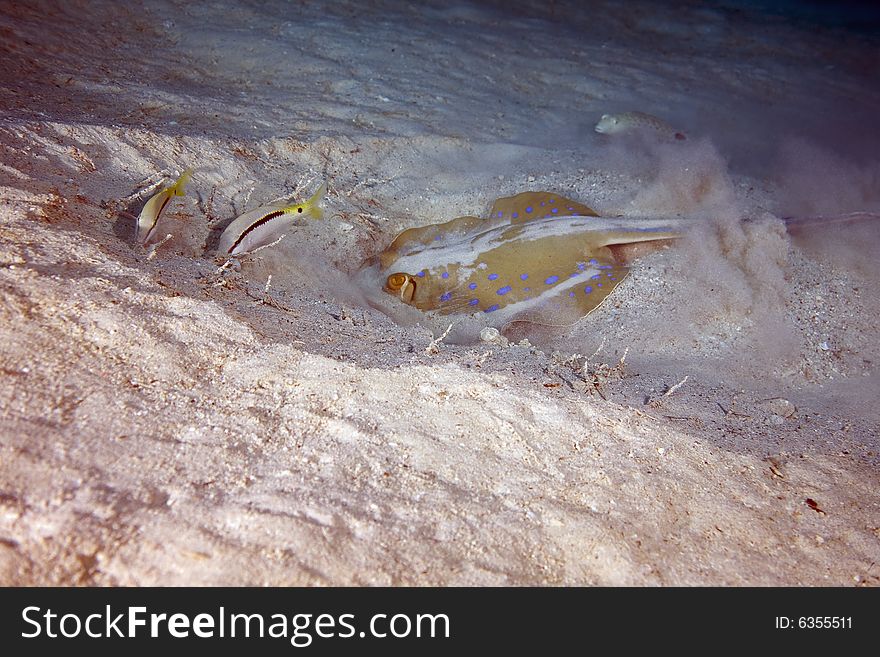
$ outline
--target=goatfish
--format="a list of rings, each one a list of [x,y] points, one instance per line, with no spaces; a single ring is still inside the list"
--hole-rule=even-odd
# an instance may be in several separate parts
[[[503,329],[517,320],[551,326],[568,326],[596,309],[625,278],[630,268],[615,252],[615,246],[680,238],[687,219],[615,218],[600,217],[590,207],[551,192],[527,192],[496,200],[487,218],[464,216],[445,223],[409,229],[397,235],[387,249],[365,263],[357,277],[365,287],[381,285],[382,292],[426,313],[444,315],[471,315],[482,318],[483,324]]]
[[[319,205],[326,193],[326,184],[322,184],[314,194],[306,201],[268,204],[248,211],[236,218],[221,234],[217,251],[224,256],[233,256],[245,254],[271,244],[282,236],[285,231],[290,228],[297,217],[308,216],[314,219],[323,219],[323,212]]]
[[[146,202],[137,219],[136,232],[136,238],[139,243],[146,245],[153,239],[160,218],[173,196],[185,196],[185,187],[191,177],[193,170],[188,168],[180,176],[174,184],[163,189],[154,195]]]
[[[615,114],[604,114],[594,128],[596,132],[610,135],[641,132],[653,134],[667,140],[685,140],[686,136],[661,119],[652,115],[636,111]]]

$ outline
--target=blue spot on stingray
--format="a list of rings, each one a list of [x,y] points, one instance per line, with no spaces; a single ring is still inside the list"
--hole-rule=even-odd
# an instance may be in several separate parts
[[[611,269],[614,267],[611,265],[601,265],[597,267],[597,268],[601,270],[607,269]]]
[[[570,273],[570,278],[578,276],[581,273],[579,272],[575,272],[571,274]]]
[[[555,275],[553,275],[544,280],[545,284],[550,285],[558,281],[559,277]]]
[[[479,303],[479,299],[472,299],[469,303],[468,305],[473,306],[478,304]]]
[[[613,276],[609,275],[608,278],[611,280],[615,280],[617,279]]]
[[[555,201],[555,199],[551,199],[553,198],[549,199],[549,203],[554,203]]]
[[[440,300],[446,302],[444,301],[448,301],[451,297],[451,292],[447,292],[442,295],[441,294]]]
[[[503,213],[502,211],[498,211],[497,215],[499,218],[503,217]]]
[[[530,276],[526,273],[520,275],[520,279],[524,281],[528,279],[529,277]]]
[[[533,207],[531,206],[526,207],[526,213],[531,213],[533,211]]]
[[[425,272],[424,270],[417,273],[418,278],[419,277],[423,277],[425,276]]]
[[[573,291],[569,293],[569,297],[574,297],[575,295],[575,291],[574,293]]]
[[[590,286],[586,286],[584,289],[584,290],[586,294],[590,294],[593,290],[594,289]]]
[[[590,277],[592,278],[590,279],[594,280],[598,279],[602,276],[600,274],[596,274]]]
[[[602,283],[597,283],[598,288],[599,287],[602,287]]]
[[[499,295],[504,295],[511,291],[512,287],[508,285],[498,289],[496,292]]]
[[[543,201],[541,201],[540,204],[541,207],[545,206],[545,202]]]
[[[437,241],[441,240],[441,236],[440,235],[436,235],[438,236],[435,236],[434,240]]]
[[[500,306],[497,304],[495,304],[485,309],[484,312],[488,313],[499,309]]]
[[[579,263],[578,262],[577,267],[579,271],[584,271],[586,267],[585,263]]]
[[[514,218],[518,218],[518,213],[514,212],[513,214],[512,212],[512,217]]]
[[[469,287],[469,289],[473,290],[477,288],[477,284],[475,283],[470,283],[468,287]]]
[[[527,292],[530,291],[531,288],[529,287],[525,287],[524,290],[525,291]],[[529,296],[528,298],[530,298]]]
[[[599,264],[597,260],[595,259],[590,259],[589,263],[594,265],[598,265]]]
[[[493,273],[488,276],[488,278],[491,282],[492,281],[496,280],[499,276],[497,273]]]
[[[449,277],[449,273],[448,272],[444,272],[441,274],[441,278],[446,279],[450,278]]]
[[[574,210],[574,208],[572,207],[567,207],[567,210],[573,212]]]
[[[554,214],[558,213],[558,208],[552,208],[551,212]]]

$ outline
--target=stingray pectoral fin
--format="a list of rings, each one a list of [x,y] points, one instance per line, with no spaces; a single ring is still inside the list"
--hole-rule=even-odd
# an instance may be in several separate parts
[[[629,272],[629,266],[604,264],[598,273],[579,277],[576,285],[568,287],[552,297],[545,302],[528,307],[512,316],[509,323],[522,322],[548,326],[564,327],[572,325],[601,306],[613,291],[625,278]]]
[[[444,223],[411,228],[403,231],[397,235],[385,251],[380,254],[380,263],[382,268],[386,269],[401,256],[407,255],[442,242],[443,239],[455,234],[465,233],[484,223],[484,219],[472,216],[463,216]]]
[[[465,216],[456,218],[444,223],[411,228],[399,233],[392,242],[388,249],[397,249],[416,244],[422,246],[430,245],[435,241],[434,237],[457,233],[465,233],[477,226],[483,224],[486,220],[473,216]]]
[[[489,217],[493,219],[508,219],[513,223],[526,221],[555,215],[562,216],[582,215],[587,216],[598,216],[594,210],[583,204],[554,193],[540,191],[542,192],[524,192],[511,197],[497,198],[490,211]]]

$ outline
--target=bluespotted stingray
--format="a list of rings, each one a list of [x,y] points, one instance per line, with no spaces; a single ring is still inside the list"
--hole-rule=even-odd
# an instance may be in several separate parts
[[[599,217],[595,211],[585,205],[551,192],[527,192],[496,200],[487,217],[464,216],[444,223],[409,229],[400,233],[384,251],[363,265],[359,278],[368,285],[379,286],[397,300],[430,315],[479,317],[482,324],[503,328],[516,321],[552,326],[568,326],[596,309],[626,277],[630,268],[615,252],[618,245],[674,239],[681,235],[682,220],[666,220]]]

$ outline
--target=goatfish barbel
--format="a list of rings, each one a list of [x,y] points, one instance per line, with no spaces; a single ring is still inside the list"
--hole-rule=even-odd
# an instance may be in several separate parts
[[[145,245],[152,241],[161,216],[163,212],[173,197],[185,195],[185,187],[191,177],[193,170],[188,168],[180,176],[175,183],[153,195],[146,203],[137,218],[136,233],[136,240],[141,244]]]
[[[224,256],[235,256],[245,254],[271,244],[293,225],[296,218],[307,215],[313,219],[323,219],[323,212],[319,205],[326,193],[326,184],[322,184],[308,200],[291,203],[271,203],[248,211],[236,218],[221,234],[217,251]]]
[[[615,255],[615,246],[680,238],[689,220],[680,219],[601,218],[589,207],[551,192],[527,192],[495,201],[488,218],[466,216],[444,223],[406,230],[398,235],[386,250],[365,263],[358,277],[364,285],[381,285],[383,292],[428,314],[481,316],[486,325],[502,328],[517,320],[551,326],[568,326],[596,309],[628,274],[630,268]]]

